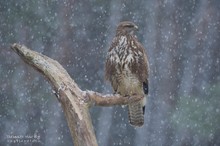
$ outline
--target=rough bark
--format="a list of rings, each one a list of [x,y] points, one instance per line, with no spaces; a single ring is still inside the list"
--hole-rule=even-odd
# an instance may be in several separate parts
[[[73,140],[75,146],[98,146],[97,142],[93,128],[89,112],[89,107],[95,106],[101,106],[124,105],[129,103],[140,100],[140,98],[134,96],[132,97],[123,97],[119,95],[114,95],[110,94],[106,95],[92,91],[82,91],[74,81],[69,75],[65,69],[56,61],[48,57],[37,52],[33,51],[22,45],[16,44],[12,44],[11,49],[13,50],[29,65],[43,74],[53,87],[56,96],[58,100],[61,104],[65,114],[66,118]]]

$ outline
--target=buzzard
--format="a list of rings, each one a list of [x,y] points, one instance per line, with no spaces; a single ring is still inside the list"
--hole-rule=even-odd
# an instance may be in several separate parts
[[[125,22],[120,22],[116,30],[116,34],[110,47],[108,51],[106,60],[105,69],[105,77],[111,84],[115,92],[123,96],[127,96],[129,97],[134,96],[138,96],[145,97],[140,101],[134,102],[128,104],[128,109],[129,121],[131,125],[141,127],[144,123],[144,115],[146,100],[148,92],[148,61],[146,53],[144,48],[140,42],[137,39],[134,33],[138,28],[133,22],[127,21],[123,21]]]

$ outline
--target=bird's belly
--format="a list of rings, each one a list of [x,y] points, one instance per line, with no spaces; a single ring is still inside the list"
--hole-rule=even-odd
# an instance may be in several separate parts
[[[142,85],[139,80],[136,76],[136,75],[129,73],[125,72],[121,72],[123,73],[119,75],[118,82],[119,83],[118,90],[117,90],[120,94],[124,96],[129,95],[138,94],[142,94],[143,90],[142,92]]]

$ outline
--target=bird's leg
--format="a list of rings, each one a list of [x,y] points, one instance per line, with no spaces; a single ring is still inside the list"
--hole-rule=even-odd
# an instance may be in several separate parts
[[[144,96],[138,95],[135,93],[132,94],[132,95],[127,98],[129,98],[129,102],[132,103],[140,100],[144,98]]]
[[[129,99],[131,97],[129,95],[125,95],[124,97]],[[121,105],[122,108],[124,108],[128,105]]]

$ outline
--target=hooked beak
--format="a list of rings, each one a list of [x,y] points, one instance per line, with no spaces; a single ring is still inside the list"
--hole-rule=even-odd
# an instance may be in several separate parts
[[[133,27],[137,30],[138,30],[138,26],[136,25]]]

